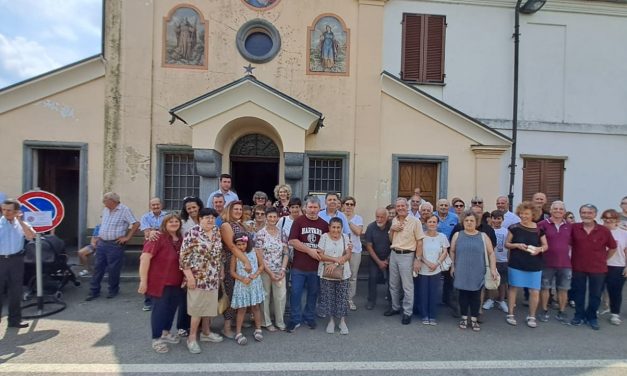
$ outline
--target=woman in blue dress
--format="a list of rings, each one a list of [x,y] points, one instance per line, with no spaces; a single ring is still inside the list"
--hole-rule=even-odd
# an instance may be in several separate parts
[[[320,46],[321,50],[321,55],[322,65],[324,69],[331,69],[335,64],[336,59],[338,50],[338,42],[336,41],[330,25],[326,25],[325,32],[322,33]]]

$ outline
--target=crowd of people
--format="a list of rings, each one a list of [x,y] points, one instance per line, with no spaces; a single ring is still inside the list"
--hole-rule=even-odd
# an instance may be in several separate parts
[[[317,196],[293,197],[290,185],[280,184],[274,189],[275,203],[263,192],[255,192],[252,207],[245,205],[231,189],[231,177],[225,174],[220,177],[220,189],[210,194],[207,205],[198,197],[185,197],[180,213],[165,213],[158,198],[150,199],[150,210],[138,222],[116,193],[104,194],[102,220],[90,246],[96,253],[88,300],[99,299],[102,277],[109,273],[107,298],[115,298],[119,291],[119,276],[124,245],[138,228],[146,239],[140,259],[138,292],[145,297],[144,310],[151,311],[152,348],[160,354],[169,351],[168,345],[185,340],[190,353],[201,353],[199,342],[221,342],[227,337],[244,346],[248,341],[243,329],[252,325],[252,339],[263,342],[264,330],[294,332],[303,324],[314,330],[320,317],[326,319],[326,333],[349,334],[348,312],[356,310],[357,279],[363,252],[369,253],[366,310],[373,310],[378,303],[378,285],[385,282],[385,317],[399,315],[401,323],[407,326],[416,314],[423,325],[437,325],[442,306],[448,306],[459,320],[458,328],[480,332],[482,310],[501,309],[508,324],[518,325],[517,311],[521,310],[518,290],[524,290],[525,324],[532,329],[551,319],[550,310],[555,309],[554,319],[573,326],[585,324],[598,331],[598,314],[608,308],[610,324],[620,325],[622,289],[627,276],[627,196],[621,200],[621,211],[610,209],[601,212],[602,226],[595,221],[599,210],[591,203],[579,207],[579,223],[561,200],[548,203],[545,195],[539,192],[510,211],[508,197],[497,197],[495,211],[485,213],[481,197],[473,197],[468,206],[462,198],[440,199],[433,204],[422,199],[419,188],[410,199],[399,197],[389,207],[376,209],[373,222],[364,227],[363,218],[356,213],[357,199],[327,192],[323,206]],[[12,219],[13,201],[7,200],[3,203],[0,233],[16,230],[29,237],[28,224]],[[212,332],[211,319],[223,315],[223,327],[220,333]],[[10,323],[21,323],[21,317],[10,310]],[[566,306],[575,307],[574,317],[567,317]],[[0,255],[0,267],[4,267],[4,255]]]

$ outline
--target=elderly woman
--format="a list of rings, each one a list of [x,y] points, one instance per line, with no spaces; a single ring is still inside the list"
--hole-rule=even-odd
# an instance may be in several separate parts
[[[283,236],[281,229],[276,226],[279,219],[277,210],[274,206],[266,209],[266,226],[257,232],[255,239],[255,247],[263,256],[264,272],[261,276],[265,295],[263,303],[264,327],[271,332],[275,332],[277,327],[284,332],[286,328],[283,316],[284,316],[286,301],[286,270],[288,262],[288,256],[287,237]],[[276,327],[272,323],[270,309],[271,305],[274,309]]]
[[[253,219],[249,221],[245,221],[246,225],[250,228],[252,232],[256,233],[262,229],[266,224],[266,206],[262,205],[255,205],[252,209]]]
[[[352,244],[349,236],[342,233],[343,225],[342,220],[337,217],[332,217],[329,222],[329,232],[322,235],[318,247],[321,258],[319,265],[318,274],[320,280],[319,313],[330,318],[326,330],[327,333],[332,334],[335,332],[335,318],[340,318],[339,328],[341,334],[345,335],[349,333],[345,318],[348,313],[348,301],[350,270],[349,262],[351,258],[352,250]],[[332,271],[337,268],[341,269],[336,276],[331,275]]]
[[[627,254],[627,231],[620,228],[620,213],[612,209],[604,211],[601,216],[604,224],[611,232],[617,244],[617,250],[607,261],[608,269],[606,281],[606,287],[609,298],[610,311],[611,315],[609,320],[613,325],[621,325],[620,313],[622,302],[622,293],[627,273],[626,252]]]
[[[459,302],[461,317],[459,327],[465,330],[469,324],[474,332],[481,331],[477,319],[479,312],[481,291],[484,283],[486,268],[486,251],[489,262],[489,267],[493,279],[497,279],[496,260],[491,241],[486,234],[477,230],[477,220],[473,212],[468,210],[462,214],[463,230],[454,234],[451,241],[450,257],[453,262],[450,269],[451,274],[454,279],[454,287],[459,290]],[[470,314],[470,323],[467,319]]]
[[[452,199],[451,204],[451,209],[455,215],[457,215],[460,219],[465,209],[465,205],[464,201],[460,198],[456,197]]]
[[[223,223],[220,227],[220,231],[223,244],[222,261],[224,266],[224,270],[229,271],[231,260],[233,255],[243,263],[246,272],[252,273],[252,266],[245,254],[235,246],[234,240],[234,233],[249,233],[249,227],[242,222],[243,216],[243,205],[241,201],[232,201],[227,205],[222,214]],[[235,310],[229,307],[223,314],[224,320],[224,328],[222,334],[226,337],[232,339],[236,337],[231,328],[232,321],[235,317]],[[232,299],[234,284],[234,279],[231,274],[227,272],[224,276],[225,293]]]
[[[350,282],[349,291],[349,309],[353,311],[358,310],[353,300],[356,294],[357,280],[358,272],[362,256],[362,249],[361,236],[363,229],[363,218],[359,215],[355,213],[356,201],[354,197],[346,196],[342,201],[343,210],[349,222],[350,236],[351,242],[353,246],[350,261],[351,276],[349,282]]]
[[[190,332],[187,342],[187,346],[190,352],[196,354],[201,352],[197,339],[198,328],[202,320],[202,332],[200,336],[200,341],[221,342],[223,338],[210,330],[210,318],[218,315],[217,309],[218,305],[218,291],[221,279],[224,274],[221,263],[222,245],[220,233],[214,222],[219,215],[213,208],[204,208],[199,213],[200,223],[189,230],[184,239],[181,249],[179,262],[185,276],[187,291],[187,311],[191,319]]]
[[[439,220],[438,215],[433,215],[426,220],[426,229],[422,250],[415,255],[421,260],[421,264],[419,284],[419,295],[422,318],[423,325],[437,325],[437,309],[439,301],[439,295],[442,283],[441,278],[441,265],[448,255],[447,249],[450,245],[446,235],[437,231]]]
[[[253,196],[253,207],[258,205],[262,205],[264,208],[272,206],[272,202],[268,200],[268,196],[265,192],[261,191],[256,191]]]
[[[274,194],[277,200],[274,204],[278,211],[279,217],[290,216],[289,203],[292,194],[292,190],[290,186],[286,184],[281,184],[276,186],[274,190]]]
[[[543,264],[542,255],[548,248],[546,237],[543,231],[539,229],[534,220],[538,215],[540,208],[529,201],[523,201],[516,209],[516,214],[520,217],[521,222],[510,226],[505,242],[505,247],[509,249],[508,272],[509,283],[508,298],[508,314],[505,320],[511,325],[517,325],[514,313],[518,288],[529,288],[529,312],[526,318],[527,325],[531,328],[538,327],[535,316],[539,301],[539,293],[541,286],[541,280]]]
[[[186,197],[183,201],[183,206],[180,212],[182,223],[182,234],[184,235],[194,226],[199,224],[199,219],[198,215],[200,210],[204,208],[204,205],[201,199],[197,197]]]
[[[164,218],[160,227],[161,235],[154,240],[147,241],[144,246],[140,260],[139,272],[140,276],[140,282],[138,290],[139,294],[146,294],[152,298],[151,326],[152,330],[152,348],[158,353],[165,353],[169,351],[167,343],[179,343],[180,339],[178,335],[174,335],[170,333],[175,313],[183,296],[183,291],[180,286],[184,277],[179,268],[179,251],[182,243],[181,232],[181,219],[175,214],[168,214]]]

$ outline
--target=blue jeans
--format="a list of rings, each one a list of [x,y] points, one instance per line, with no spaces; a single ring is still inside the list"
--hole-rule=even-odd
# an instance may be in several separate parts
[[[594,273],[574,272],[573,270],[571,286],[575,303],[575,319],[584,320],[597,320],[597,311],[600,305],[602,293],[606,277],[606,273]],[[586,283],[588,283],[588,304],[587,308],[585,307],[586,293]]]
[[[296,269],[291,270],[292,287],[290,295],[290,322],[294,324],[299,324],[303,322],[313,322],[315,319],[314,314],[315,316],[316,303],[319,290],[319,279],[317,271],[306,272]],[[301,311],[301,302],[303,290],[306,290],[307,294],[306,303],[304,311]]]
[[[119,287],[120,275],[123,262],[124,246],[113,241],[105,241],[99,240],[97,246],[93,277],[90,282],[90,287],[91,295],[97,296],[100,294],[101,282],[106,271],[108,274],[109,294],[115,295],[119,293]]]
[[[442,281],[440,273],[433,275],[420,275],[419,278],[421,311],[423,320],[425,318],[433,320],[437,319],[437,311],[439,302],[441,295],[441,289]]]
[[[151,320],[152,338],[156,339],[160,338],[163,330],[170,331],[171,329],[175,313],[181,300],[186,299],[183,295],[183,289],[177,286],[165,286],[161,297],[152,297],[152,307]]]

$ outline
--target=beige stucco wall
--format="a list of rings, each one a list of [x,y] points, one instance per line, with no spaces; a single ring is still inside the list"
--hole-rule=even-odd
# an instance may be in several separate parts
[[[100,200],[102,194],[103,180],[102,164],[103,164],[104,77],[83,84],[0,114],[0,132],[3,136],[0,140],[0,159],[11,163],[0,163],[0,174],[2,181],[0,189],[10,197],[17,197],[22,193],[23,163],[23,141],[70,142],[88,143],[88,226],[93,226],[97,223],[101,207]],[[16,90],[29,90],[29,86],[25,86]]]

